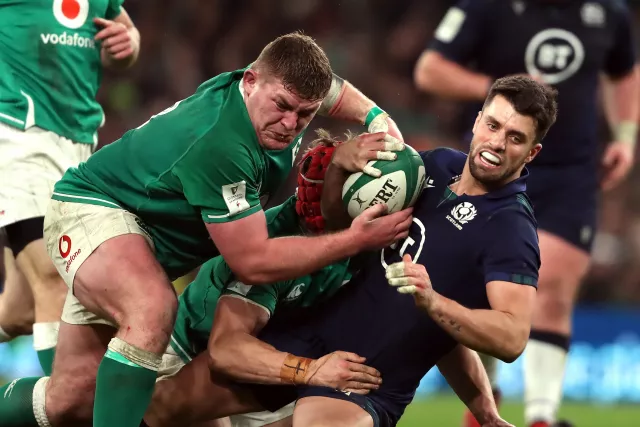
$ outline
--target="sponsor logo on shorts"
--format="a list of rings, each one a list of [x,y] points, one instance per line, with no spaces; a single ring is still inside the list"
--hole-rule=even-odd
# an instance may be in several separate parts
[[[77,258],[77,256],[81,254],[81,249],[78,249],[76,252],[71,255],[67,261],[65,270],[68,274],[70,266],[75,259]]]
[[[73,262],[81,253],[81,249],[79,249],[70,256],[69,255],[72,249],[72,245],[70,237],[67,235],[63,235],[59,240],[59,251],[62,258],[65,259],[68,257],[66,264],[65,270],[68,274],[70,266]]]
[[[69,29],[77,29],[83,26],[87,20],[89,9],[89,0],[53,0],[53,14],[58,23]],[[65,31],[61,33],[40,33],[41,42],[45,44],[58,45],[94,49],[96,44],[93,38],[81,36],[77,33],[73,33]]]
[[[72,246],[70,237],[68,235],[64,235],[60,237],[59,242],[59,251],[62,258],[65,258],[70,254]]]

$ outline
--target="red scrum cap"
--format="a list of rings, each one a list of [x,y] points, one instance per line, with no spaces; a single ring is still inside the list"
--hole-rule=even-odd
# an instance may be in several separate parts
[[[307,151],[303,156],[299,164],[299,171],[297,179],[297,192],[296,211],[299,216],[308,230],[313,233],[320,233],[324,230],[325,222],[321,212],[321,198],[325,174],[330,163],[336,147],[340,142],[332,139],[328,132],[322,130],[318,131],[319,138],[313,141]]]

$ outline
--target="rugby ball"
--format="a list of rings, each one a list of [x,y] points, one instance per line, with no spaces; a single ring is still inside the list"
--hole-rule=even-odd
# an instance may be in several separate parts
[[[381,177],[375,178],[361,172],[351,174],[343,185],[342,196],[343,203],[351,218],[355,218],[366,209],[378,203],[386,203],[389,209],[388,213],[393,213],[414,205],[423,188],[425,176],[425,169],[423,161],[418,152],[411,147],[406,145],[404,150],[397,152],[397,159],[393,161],[376,160],[368,163],[381,171]]]

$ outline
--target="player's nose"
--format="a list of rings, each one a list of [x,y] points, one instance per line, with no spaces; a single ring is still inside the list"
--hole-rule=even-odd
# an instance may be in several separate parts
[[[292,112],[289,112],[285,113],[281,120],[281,123],[286,130],[291,131],[295,130],[297,125],[297,120],[298,118],[296,113]]]

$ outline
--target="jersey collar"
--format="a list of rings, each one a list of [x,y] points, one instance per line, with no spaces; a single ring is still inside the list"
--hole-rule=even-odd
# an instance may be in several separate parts
[[[496,190],[490,192],[486,194],[487,198],[495,199],[508,197],[518,193],[522,193],[526,191],[526,181],[529,176],[529,170],[525,167],[522,171],[520,177],[504,186]]]

